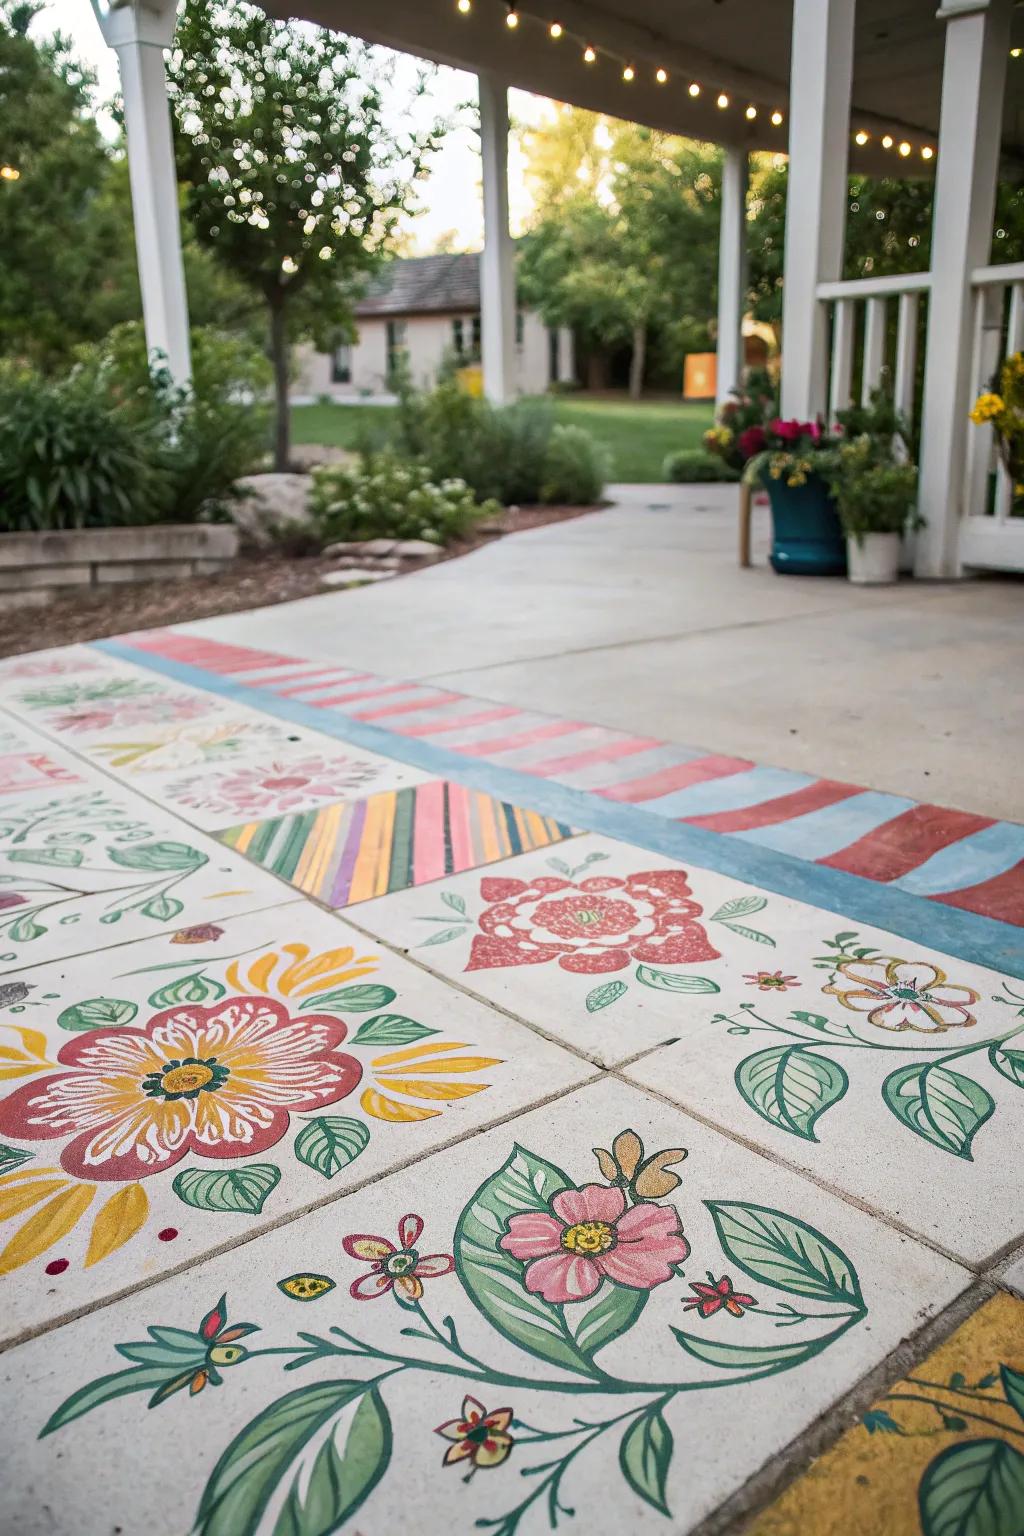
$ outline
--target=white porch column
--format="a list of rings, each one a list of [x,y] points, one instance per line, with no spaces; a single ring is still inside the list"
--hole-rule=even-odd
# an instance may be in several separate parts
[[[716,377],[716,405],[724,403],[732,390],[741,383],[744,366],[742,323],[745,306],[747,260],[746,235],[746,203],[748,187],[748,156],[745,149],[727,147],[724,152],[719,243]]]
[[[960,574],[958,543],[964,491],[964,467],[971,386],[972,331],[970,272],[988,262],[991,243],[1012,0],[952,0],[937,14],[947,24],[933,218],[930,289],[923,398],[919,509],[927,524],[917,533],[915,574],[924,577],[952,577]]]
[[[844,245],[855,0],[794,0],[790,82],[789,161],[784,260],[781,410],[784,418],[810,419],[827,408],[827,310],[815,295],[819,283],[841,278]]]
[[[123,98],[135,237],[147,349],[163,353],[174,382],[186,385],[191,377],[188,314],[181,246],[177,182],[163,54],[173,41],[176,10],[173,0],[154,0],[150,6],[136,2],[110,9],[96,5],[96,13],[106,42],[118,55]]]
[[[479,73],[484,231],[484,249],[480,260],[481,341],[484,393],[493,404],[502,405],[514,399],[516,391],[515,343],[516,309],[514,250],[509,228],[508,175],[509,120],[506,83],[488,72]]]
[[[562,384],[572,384],[576,381],[575,336],[571,327],[561,327],[558,331],[557,381]]]

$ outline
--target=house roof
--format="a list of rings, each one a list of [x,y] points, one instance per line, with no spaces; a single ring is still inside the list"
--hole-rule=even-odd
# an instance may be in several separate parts
[[[355,306],[356,316],[388,316],[424,313],[453,313],[478,311],[480,306],[479,253],[459,253],[415,258],[396,259],[389,263],[374,280],[364,296]]]

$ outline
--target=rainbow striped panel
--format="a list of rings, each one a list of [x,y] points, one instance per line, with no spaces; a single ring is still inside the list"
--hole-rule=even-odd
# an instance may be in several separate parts
[[[219,839],[300,890],[336,909],[556,843],[575,835],[573,829],[551,819],[450,782],[438,781],[234,827],[218,834]]]

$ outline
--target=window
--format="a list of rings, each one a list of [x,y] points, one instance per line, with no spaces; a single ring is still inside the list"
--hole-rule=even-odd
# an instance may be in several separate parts
[[[459,360],[463,359],[465,342],[464,337],[464,322],[462,317],[455,317],[452,322],[453,351]]]
[[[479,314],[475,314],[472,318],[471,325],[471,338],[472,354],[474,358],[479,358],[481,353],[481,318]]]
[[[334,384],[350,384],[352,380],[352,370],[351,345],[345,344],[336,348],[333,354],[332,361],[331,379]]]
[[[387,324],[387,369],[389,381],[405,370],[408,356],[407,335],[407,325],[405,321],[389,320]]]
[[[525,322],[524,312],[517,308],[515,322],[515,342],[516,346],[521,348],[524,342]]]
[[[560,364],[560,342],[559,331],[554,328],[548,328],[548,382],[552,384],[559,382]]]

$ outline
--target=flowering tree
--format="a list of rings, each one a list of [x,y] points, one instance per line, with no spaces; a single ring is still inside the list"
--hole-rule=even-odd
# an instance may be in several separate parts
[[[186,0],[167,70],[175,114],[179,174],[187,184],[185,208],[199,242],[212,248],[225,266],[261,296],[267,308],[276,397],[275,466],[285,470],[289,458],[288,349],[303,334],[325,338],[346,334],[358,285],[384,256],[397,219],[408,210],[414,182],[425,174],[425,157],[441,142],[441,124],[422,132],[394,133],[383,123],[381,81],[368,50],[329,30],[280,22],[240,0],[208,5],[205,0]]]

